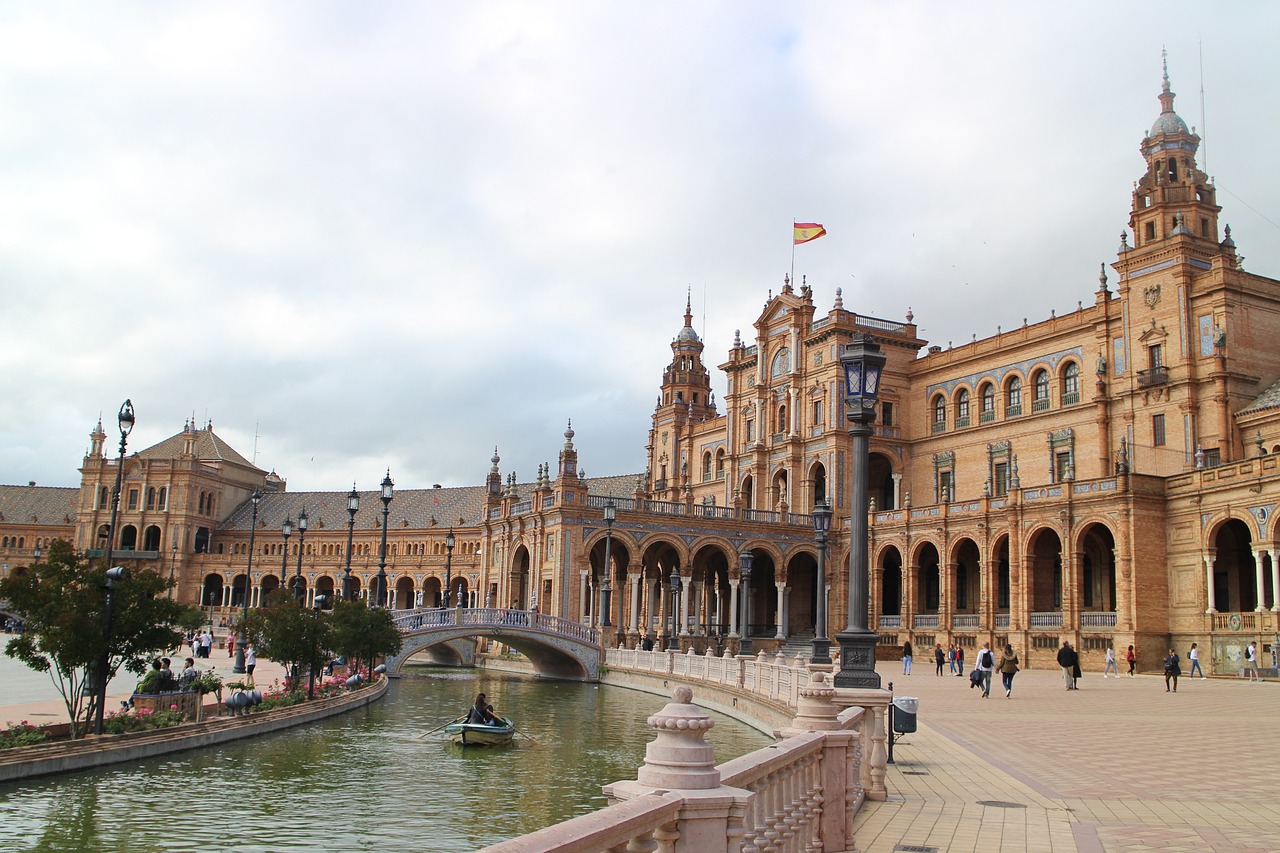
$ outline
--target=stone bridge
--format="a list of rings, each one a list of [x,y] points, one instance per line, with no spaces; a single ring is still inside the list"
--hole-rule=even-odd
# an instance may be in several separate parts
[[[406,659],[425,651],[438,662],[465,665],[473,665],[476,640],[483,637],[502,643],[522,653],[534,667],[538,675],[551,678],[592,681],[598,680],[603,654],[598,630],[566,619],[529,611],[489,608],[436,609],[404,611],[395,616],[395,623],[404,636],[404,644],[400,653],[385,662],[390,676],[398,678]]]

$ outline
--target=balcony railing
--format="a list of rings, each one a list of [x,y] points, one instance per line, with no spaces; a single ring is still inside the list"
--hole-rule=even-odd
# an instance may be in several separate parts
[[[1010,614],[1006,613],[997,613],[995,616],[995,629],[1008,629],[1010,626]]]
[[[1116,612],[1082,612],[1080,615],[1080,624],[1081,628],[1114,628],[1117,623],[1117,616]]]
[[[1060,628],[1063,624],[1063,620],[1061,611],[1051,611],[1049,612],[1035,612],[1030,614],[1030,628]]]
[[[900,614],[894,614],[892,615],[880,615],[878,622],[880,628],[902,628],[902,618]]]
[[[1257,630],[1257,614],[1253,612],[1246,612],[1242,613],[1219,613],[1213,614],[1213,626],[1215,631],[1243,631],[1252,632]]]
[[[1006,418],[1021,416],[1022,412],[1022,408],[1021,404],[1016,406],[1010,406],[1006,408],[1005,413]]]
[[[1050,409],[1050,399],[1042,399],[1033,401],[1032,409],[1033,413],[1037,413],[1047,411]]]
[[[936,614],[917,614],[913,616],[913,627],[917,629],[926,628],[938,629],[940,625],[940,617]]]
[[[1158,366],[1138,371],[1138,386],[1142,388],[1163,385],[1168,382],[1168,369],[1163,366]]]
[[[956,629],[965,628],[979,628],[979,614],[955,614],[952,619],[952,627]]]

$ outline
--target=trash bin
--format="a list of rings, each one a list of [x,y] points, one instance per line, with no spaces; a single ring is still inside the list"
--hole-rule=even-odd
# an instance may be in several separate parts
[[[917,697],[900,696],[893,699],[894,711],[893,732],[901,734],[917,732],[917,714],[919,701]]]

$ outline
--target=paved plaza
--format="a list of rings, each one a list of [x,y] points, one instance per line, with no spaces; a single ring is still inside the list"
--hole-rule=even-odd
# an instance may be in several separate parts
[[[990,698],[982,699],[965,677],[935,677],[933,667],[916,666],[911,677],[902,677],[900,664],[881,663],[877,669],[886,682],[893,681],[895,694],[919,697],[919,732],[901,737],[887,776],[888,802],[867,804],[855,822],[859,853],[1040,851],[1093,853],[1148,850],[1250,853],[1280,850],[1280,814],[1275,803],[1280,782],[1280,684],[1227,679],[1180,679],[1178,693],[1166,693],[1162,675],[1107,678],[1087,672],[1076,692],[1065,691],[1060,671],[1023,671],[1016,676],[1012,698],[1006,699],[997,673]]]

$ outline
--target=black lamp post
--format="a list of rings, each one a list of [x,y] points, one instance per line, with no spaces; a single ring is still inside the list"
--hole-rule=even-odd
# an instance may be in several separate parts
[[[305,534],[308,528],[308,519],[304,507],[300,513],[297,523],[297,528],[299,536],[299,547],[296,571],[294,582],[294,596],[297,601],[302,602],[305,597],[302,574],[302,567],[304,548]]]
[[[33,550],[33,565],[38,564],[42,556],[42,548],[38,543]]]
[[[750,619],[751,615],[750,600],[750,584],[753,562],[753,554],[748,549],[740,554],[741,580],[741,623],[739,654],[744,655],[752,655],[752,642],[750,636]]]
[[[257,514],[262,495],[261,489],[256,489],[251,497],[252,507],[251,529],[248,550],[248,557],[246,571],[246,577],[239,642],[237,643],[232,673],[237,674],[245,674],[245,658],[246,630],[248,622],[249,600],[252,587],[252,563]]]
[[[869,438],[873,430],[881,375],[886,359],[870,336],[863,334],[846,347],[840,358],[844,370],[846,415],[852,442],[852,494],[848,580],[848,608],[847,625],[836,637],[840,647],[840,668],[833,679],[836,687],[880,689],[881,680],[875,669],[875,650],[877,635],[869,629],[868,511],[869,507],[868,478]]]
[[[379,607],[385,607],[387,595],[387,577],[386,572],[387,532],[389,509],[389,505],[394,496],[393,490],[394,484],[389,475],[389,469],[381,484],[381,492],[380,499],[383,503],[381,543],[380,548],[379,570],[376,580],[377,585],[375,604]]]
[[[100,736],[103,732],[104,714],[111,639],[113,623],[114,583],[126,577],[126,570],[122,567],[112,567],[105,572],[105,606],[103,648],[96,665],[96,701],[94,733]]]
[[[171,564],[169,576],[169,580],[168,597],[172,600],[174,596],[176,557],[178,549],[178,544],[175,536],[171,549]]]
[[[668,641],[668,649],[679,651],[680,613],[680,602],[682,583],[681,576],[677,569],[673,568],[670,578],[671,593],[672,625]]]
[[[830,643],[827,633],[826,559],[828,546],[827,539],[833,512],[825,500],[818,502],[813,509],[812,516],[818,550],[817,573],[817,594],[815,624],[815,632],[811,662],[816,664],[831,665],[832,661],[830,654]]]
[[[287,581],[288,551],[288,541],[293,532],[294,528],[292,518],[287,516],[281,526],[281,531],[284,538],[284,546],[282,558],[282,567],[280,575],[280,588],[283,594]]]
[[[445,538],[446,556],[446,577],[445,590],[443,598],[443,604],[446,609],[450,606],[451,590],[451,558],[453,549],[456,543],[452,529],[451,527]]]
[[[308,699],[314,698],[314,687],[316,675],[318,668],[318,625],[320,612],[328,597],[323,594],[317,594],[313,600],[313,613],[312,644],[309,674]]]
[[[606,527],[606,536],[604,560],[604,568],[601,592],[602,598],[601,616],[602,615],[601,627],[611,627],[611,549],[612,527],[616,519],[616,508],[611,499],[604,506],[603,514]]]
[[[126,399],[118,413],[118,428],[121,435],[116,480],[113,491],[104,564],[110,568],[112,563],[118,511],[122,486],[123,469],[128,436],[136,423],[135,412],[130,400]],[[98,668],[93,675],[96,689],[95,734],[102,734],[106,691],[106,668],[108,664],[109,649],[104,645]],[[112,581],[109,568],[107,586],[107,639],[109,643],[110,623],[110,603],[112,599]],[[118,578],[123,576],[122,569]]]
[[[346,550],[345,571],[343,582],[343,600],[348,602],[352,599],[351,576],[351,568],[353,537],[355,518],[359,508],[359,496],[353,482],[353,487],[347,498],[347,510],[349,514],[348,539]]]

